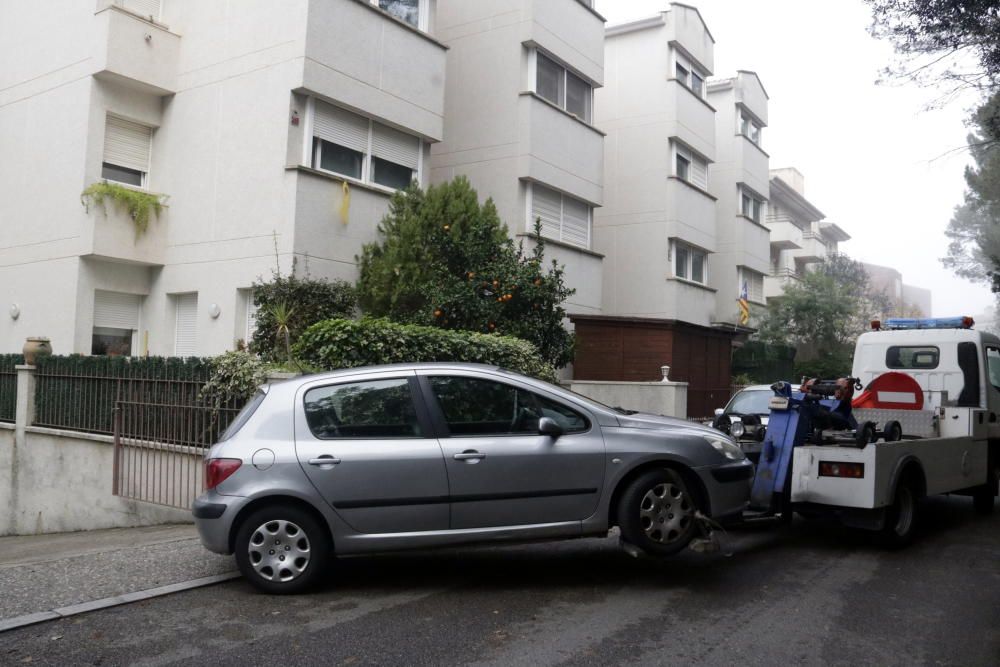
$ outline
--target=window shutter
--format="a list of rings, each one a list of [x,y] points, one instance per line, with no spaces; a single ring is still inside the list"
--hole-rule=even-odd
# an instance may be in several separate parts
[[[416,170],[418,165],[420,146],[420,140],[416,137],[378,123],[373,123],[372,154],[380,158]]]
[[[143,17],[152,17],[154,20],[159,18],[160,10],[160,0],[122,0],[121,4],[126,9]]]
[[[691,183],[703,189],[707,189],[708,185],[707,180],[707,164],[703,161],[695,157],[691,162],[690,179]]]
[[[197,307],[198,297],[196,293],[178,295],[175,297],[176,311],[175,338],[175,348],[174,352],[176,356],[194,356],[196,352]]]
[[[561,194],[536,183],[532,187],[532,218],[529,222],[529,231],[533,231],[536,218],[541,220],[542,235],[556,239],[560,239],[561,201]]]
[[[103,161],[114,165],[140,171],[144,173],[149,171],[149,160],[151,136],[151,128],[134,122],[125,120],[109,114],[106,119],[106,126]]]
[[[363,153],[368,153],[368,135],[369,123],[368,119],[318,100],[315,103],[314,128],[314,136],[338,145]]]
[[[563,196],[563,241],[586,248],[589,248],[590,224],[590,207],[585,203],[575,199]]]
[[[256,315],[259,307],[255,304],[253,290],[245,290],[246,294],[246,310],[247,316],[245,336],[245,342],[249,344],[256,330]]]
[[[129,330],[139,330],[139,315],[142,297],[137,295],[96,290],[95,294],[94,311],[94,327],[111,328]]]

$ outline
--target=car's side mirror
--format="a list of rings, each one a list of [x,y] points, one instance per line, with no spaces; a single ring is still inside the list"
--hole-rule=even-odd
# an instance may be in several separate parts
[[[543,417],[539,420],[538,427],[538,432],[542,435],[547,435],[556,438],[562,435],[564,432],[563,428],[553,419],[548,417]]]
[[[722,408],[716,408],[714,411],[714,416],[718,417],[724,413],[724,409]]]

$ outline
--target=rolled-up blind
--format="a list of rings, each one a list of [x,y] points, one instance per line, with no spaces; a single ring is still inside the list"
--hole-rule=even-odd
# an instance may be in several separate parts
[[[110,164],[143,172],[149,172],[150,143],[152,131],[150,127],[114,116],[109,114],[106,118],[106,126],[103,161]]]
[[[198,293],[176,295],[175,356],[194,356],[196,352],[196,333]]]
[[[314,136],[338,145],[366,154],[368,150],[368,138],[369,120],[363,117],[318,100],[315,102],[314,127]]]
[[[551,238],[560,239],[561,215],[561,194],[534,182],[532,186],[532,218],[529,222],[529,231],[533,231],[536,218],[541,220],[542,234]]]
[[[96,290],[95,294],[94,311],[94,326],[97,327],[130,330],[139,330],[139,315],[142,297],[138,295]]]
[[[583,247],[589,247],[590,223],[590,207],[583,202],[564,195],[563,200],[563,228],[562,241]]]
[[[421,142],[419,138],[380,124],[373,123],[372,151],[375,156],[402,166],[417,170]]]

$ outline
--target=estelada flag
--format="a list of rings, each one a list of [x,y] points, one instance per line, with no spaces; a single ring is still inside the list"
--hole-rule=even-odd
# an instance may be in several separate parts
[[[745,279],[742,281],[740,295],[738,302],[740,311],[739,324],[744,325],[748,324],[750,314],[749,310],[748,295],[748,284]]]

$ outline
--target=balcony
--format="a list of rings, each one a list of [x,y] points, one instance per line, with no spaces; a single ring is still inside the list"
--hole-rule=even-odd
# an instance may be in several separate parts
[[[736,216],[735,257],[736,264],[747,267],[753,270],[764,273],[768,272],[770,261],[770,252],[769,233],[768,229],[744,216]]]
[[[668,177],[666,185],[665,202],[668,225],[667,236],[676,237],[710,252],[716,251],[716,200],[712,195],[676,177]]]
[[[137,91],[163,96],[177,92],[177,87],[180,37],[158,24],[140,17],[116,6],[109,6],[95,13],[94,76],[115,81]]]
[[[443,139],[443,128],[446,46],[428,34],[392,17],[371,4],[354,0],[309,0],[301,89],[377,117],[435,141]]]
[[[601,204],[603,200],[604,135],[598,129],[532,93],[520,95],[518,116],[522,129],[519,151],[526,161],[520,168],[520,176],[536,180],[592,203]]]
[[[597,12],[580,0],[529,0],[531,20],[522,21],[521,27],[525,32],[519,37],[522,43],[537,44],[552,52],[561,60],[587,77],[599,83],[603,83],[604,41],[604,19]]]
[[[809,231],[802,234],[802,239],[801,248],[791,253],[796,260],[807,263],[823,261],[827,255],[827,248],[821,236],[817,233]]]
[[[683,84],[676,80],[668,80],[665,98],[666,108],[662,110],[666,119],[668,136],[675,137],[710,160],[715,160],[715,109]]]
[[[801,276],[793,269],[785,267],[776,267],[772,266],[770,274],[764,277],[764,293],[765,299],[782,296],[787,285],[801,282]]]
[[[771,221],[770,242],[771,248],[782,250],[795,250],[802,248],[803,238],[803,231],[798,227],[792,224],[784,223],[775,223]]]
[[[147,229],[141,235],[137,233],[136,226],[125,210],[117,206],[108,199],[103,205],[90,201],[84,216],[85,222],[82,237],[84,245],[80,255],[95,257],[107,260],[149,266],[159,266],[165,264],[167,245],[167,231],[169,227],[169,208],[164,205],[158,217],[151,215]]]

